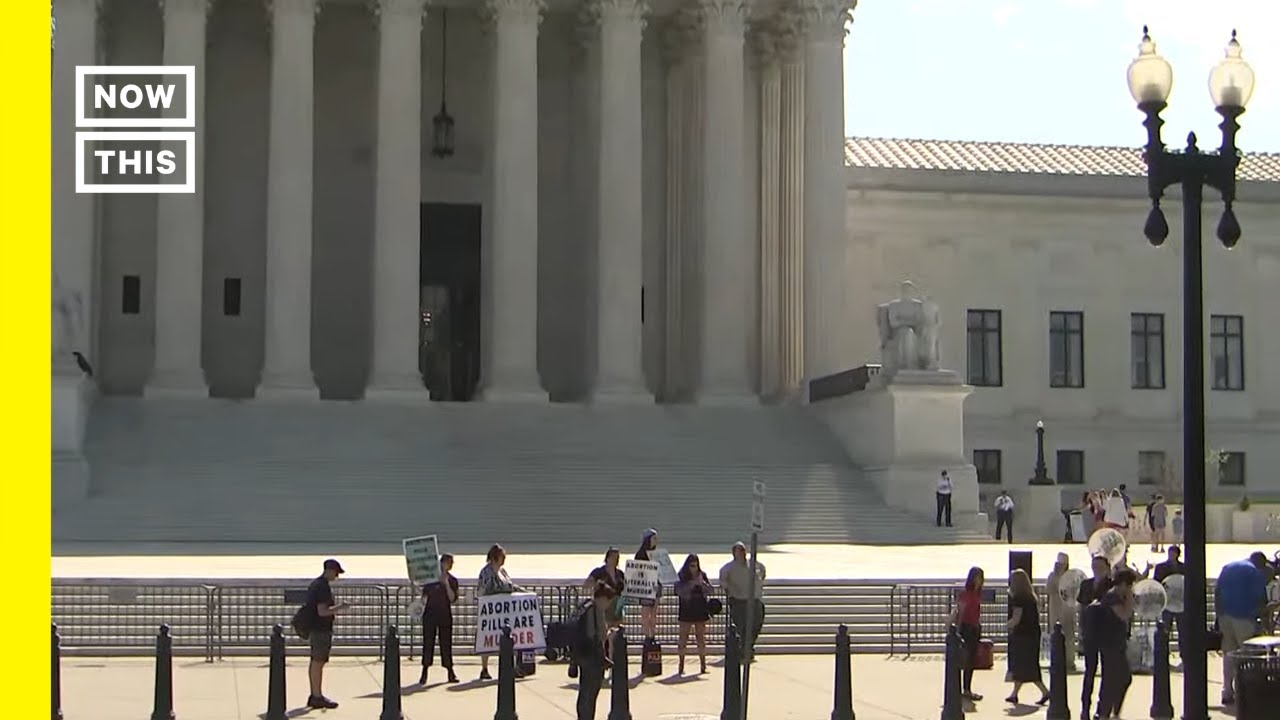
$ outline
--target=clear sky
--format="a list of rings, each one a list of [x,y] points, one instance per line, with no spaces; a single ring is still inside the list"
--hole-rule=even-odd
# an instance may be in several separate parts
[[[1256,73],[1255,91],[1241,122],[1238,144],[1246,151],[1280,152],[1280,0],[859,0],[846,44],[845,95],[847,135],[857,136],[1137,146],[1146,142],[1142,119],[1126,88],[1126,69],[1137,53],[1143,24],[1148,24],[1160,54],[1173,65],[1174,81],[1163,136],[1167,145],[1182,146],[1188,131],[1196,131],[1202,147],[1214,147],[1220,142],[1219,119],[1208,98],[1207,81],[1211,68],[1221,59],[1232,29],[1237,29],[1244,56]]]

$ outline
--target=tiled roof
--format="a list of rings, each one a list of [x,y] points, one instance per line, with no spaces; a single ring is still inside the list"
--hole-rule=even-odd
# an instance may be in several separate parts
[[[1001,173],[1024,173],[1101,176],[1144,176],[1146,172],[1139,148],[1093,146],[899,139],[855,137],[847,139],[845,150],[846,166],[863,168],[946,170]],[[1245,154],[1237,176],[1244,181],[1280,182],[1280,154],[1274,153]]]

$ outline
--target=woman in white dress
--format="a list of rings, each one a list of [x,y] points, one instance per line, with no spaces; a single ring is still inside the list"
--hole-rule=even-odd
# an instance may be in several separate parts
[[[1119,490],[1114,488],[1105,501],[1104,526],[1119,530],[1123,533],[1129,528],[1129,512]]]

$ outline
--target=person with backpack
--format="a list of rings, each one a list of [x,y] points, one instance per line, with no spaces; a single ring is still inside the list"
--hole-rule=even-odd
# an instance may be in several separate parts
[[[604,664],[609,665],[611,657],[611,630],[622,625],[624,615],[625,599],[623,595],[625,588],[625,573],[619,568],[620,558],[620,549],[611,546],[606,552],[603,565],[592,570],[584,583],[584,589],[592,593],[593,601],[592,605],[597,616],[594,620],[594,628],[599,629],[593,635],[600,643],[603,652]]]
[[[572,660],[578,671],[579,686],[576,707],[576,720],[594,720],[599,696],[605,682],[605,671],[609,665],[600,636],[608,634],[609,629],[593,600],[581,605],[574,620],[573,641],[571,645]]]
[[[310,660],[308,670],[310,689],[307,705],[308,709],[335,709],[339,704],[324,696],[322,688],[324,669],[330,658],[332,647],[335,616],[349,608],[349,604],[336,602],[332,590],[331,583],[337,580],[345,571],[337,559],[326,559],[323,564],[323,573],[311,582],[307,590],[306,601],[295,617],[294,626],[299,635],[308,640],[310,648]]]

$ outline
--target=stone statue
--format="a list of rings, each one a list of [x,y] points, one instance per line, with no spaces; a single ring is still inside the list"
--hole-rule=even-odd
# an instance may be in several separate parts
[[[55,365],[72,363],[72,352],[77,349],[75,345],[84,321],[83,299],[79,292],[69,290],[63,286],[55,272],[53,279],[53,326],[52,330],[53,358]]]
[[[922,311],[923,321],[920,333],[920,343],[917,349],[917,357],[925,370],[936,371],[940,369],[940,328],[941,322],[939,306],[926,293],[923,298]]]
[[[935,371],[939,369],[939,341],[940,313],[937,305],[927,295],[923,300],[917,297],[914,283],[905,280],[901,285],[899,298],[877,306],[877,322],[880,334],[883,374],[890,377],[899,370],[924,370]]]

